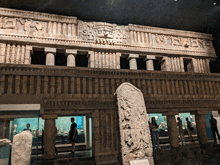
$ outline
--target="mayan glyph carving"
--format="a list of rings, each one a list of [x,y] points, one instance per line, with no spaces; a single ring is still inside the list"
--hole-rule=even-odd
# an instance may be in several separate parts
[[[0,17],[0,29],[13,29],[20,32],[31,32],[42,31],[43,33],[45,25],[38,21],[35,21],[31,19],[16,18],[2,17],[4,16]]]
[[[166,47],[181,48],[200,49],[208,49],[213,47],[211,41],[206,39],[202,39],[185,37],[175,36],[160,34],[153,34],[145,32],[132,31],[131,33],[132,37],[132,43],[135,44],[146,46],[150,46],[149,45],[157,47]]]
[[[119,118],[121,145],[122,160],[124,165],[129,165],[129,161],[139,159],[145,159],[149,157],[152,157],[153,152],[148,121],[148,114],[147,114],[145,105],[143,95],[140,90],[135,87],[129,83],[122,83],[124,84],[120,85],[116,91],[115,95],[117,98],[117,102]]]
[[[16,25],[17,21],[16,23],[16,18],[14,18],[2,17],[4,16],[0,17],[0,29],[16,29]]]
[[[213,53],[214,55],[214,49],[211,41],[212,39],[211,35],[207,34],[192,32],[176,30],[166,29],[153,27],[137,25],[129,24],[128,26],[130,31],[131,37],[131,43],[134,45],[139,45],[145,47],[149,47],[162,48],[166,49],[166,48],[179,50],[180,51],[186,51],[184,50],[193,51],[208,51]]]
[[[128,27],[124,26],[119,26],[115,24],[113,24],[102,22],[88,22],[78,21],[78,39],[79,39],[96,42],[98,44],[108,45],[112,45],[116,43],[127,44],[130,42],[129,37],[130,39],[130,34],[128,30]]]
[[[33,28],[38,31],[42,31],[44,29],[44,25],[41,23],[34,21],[31,19],[25,19],[19,18],[21,19],[18,19],[21,24],[22,26],[23,24],[23,30],[25,31],[29,31]]]

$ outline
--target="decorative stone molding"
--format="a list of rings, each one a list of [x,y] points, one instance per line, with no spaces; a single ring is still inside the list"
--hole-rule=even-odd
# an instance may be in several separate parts
[[[194,32],[189,31],[177,30],[161,28],[146,26],[131,24],[127,25],[129,26],[129,30],[137,31],[148,32],[158,34],[169,35],[178,36],[187,37],[198,38],[202,38],[211,40],[213,39],[211,34],[209,34]]]
[[[53,21],[65,23],[72,23],[77,24],[77,18],[75,17],[70,17],[59,15],[43,13],[38,12],[26,11],[11,9],[4,8],[0,8],[0,15],[3,15],[9,17],[15,17],[13,16],[24,18],[30,19],[34,19],[44,21]]]

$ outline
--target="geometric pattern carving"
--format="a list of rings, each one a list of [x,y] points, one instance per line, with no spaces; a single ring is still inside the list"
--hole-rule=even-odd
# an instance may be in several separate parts
[[[113,45],[115,43],[128,44],[130,40],[130,34],[127,26],[119,26],[115,24],[113,24],[102,22],[88,22],[78,21],[78,39],[89,41],[94,41],[99,44],[109,45]]]

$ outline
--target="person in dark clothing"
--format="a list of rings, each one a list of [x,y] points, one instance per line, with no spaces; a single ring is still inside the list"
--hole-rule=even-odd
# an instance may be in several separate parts
[[[152,117],[152,122],[150,124],[150,128],[152,132],[151,131],[152,135],[152,139],[153,147],[154,150],[159,149],[160,149],[159,144],[159,136],[158,129],[157,131],[158,126],[156,122],[155,117]]]
[[[209,120],[212,132],[213,137],[214,139],[214,141],[217,145],[216,137],[216,133],[220,141],[220,137],[217,126],[217,121],[214,117],[213,119],[213,115],[209,116],[212,118]]]
[[[73,118],[71,118],[71,122],[72,122],[70,129],[69,135],[69,139],[72,144],[72,152],[73,156],[75,152],[75,145],[77,133],[77,128],[76,130],[77,126],[77,125],[74,121],[76,120]]]
[[[29,122],[26,126],[26,129],[22,130],[24,131],[29,130],[31,132],[33,131],[30,129],[30,125]]]
[[[187,129],[188,134],[190,138],[191,143],[195,143],[195,142],[192,136],[192,127],[191,123],[188,118],[189,117],[186,117]]]
[[[182,121],[179,116],[177,119],[178,120],[177,124],[179,132],[180,139],[181,141],[181,145],[184,146],[185,146],[185,142],[184,133],[182,126]]]

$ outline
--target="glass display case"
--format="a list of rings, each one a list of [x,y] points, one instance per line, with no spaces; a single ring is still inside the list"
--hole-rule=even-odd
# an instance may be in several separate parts
[[[164,115],[157,113],[159,114],[149,114],[149,116],[150,118],[155,117],[158,127],[159,125],[158,129],[159,135],[161,137],[168,137],[168,135],[167,120],[166,116],[162,116]],[[193,130],[192,134],[196,134],[196,129],[195,116],[190,114],[191,113],[181,113],[178,115],[176,115],[176,123],[177,121],[177,117],[180,117],[181,121],[182,119],[183,128],[185,135],[189,134],[187,132],[187,126],[186,119],[188,116],[190,123],[191,121],[192,127],[194,127],[194,132]]]
[[[11,155],[12,149],[11,145],[13,144],[13,138],[18,134],[19,134],[24,131],[30,131],[32,134],[32,145],[31,160],[31,164],[29,165],[35,165],[37,164],[38,146],[38,137],[39,131],[38,133],[39,123],[40,105],[36,104],[24,104],[26,105],[20,104],[4,104],[6,105],[1,104],[0,107],[0,164],[3,165],[10,165],[11,163]]]

